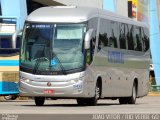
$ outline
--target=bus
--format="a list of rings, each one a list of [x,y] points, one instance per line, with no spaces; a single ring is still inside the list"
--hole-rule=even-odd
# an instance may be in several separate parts
[[[18,88],[19,74],[19,53],[20,39],[21,38],[17,37],[16,45],[13,49],[13,44],[12,37],[13,33],[17,30],[17,18],[12,16],[0,16],[0,95],[4,96],[5,99],[9,100],[13,100],[17,97],[19,92]]]
[[[35,2],[32,0],[16,0],[12,1],[8,0],[0,0],[0,96],[5,96],[3,97],[7,100],[15,100],[19,93],[18,87],[19,75],[19,55],[20,39],[20,35],[17,40],[16,46],[14,49],[13,46],[15,44],[13,40],[12,42],[12,36],[15,31],[18,31],[23,28],[25,19],[26,19],[27,15],[28,14],[32,11],[40,7],[45,6],[45,5]]]
[[[59,6],[55,7],[51,6],[52,7],[43,7],[36,10],[29,15],[26,20],[23,31],[21,48],[20,59],[20,77],[19,90],[21,96],[25,96],[34,97],[36,106],[44,106],[45,98],[64,99],[76,99],[79,106],[80,105],[97,105],[98,99],[118,99],[120,104],[135,104],[137,98],[147,95],[149,87],[149,66],[150,62],[149,39],[149,30],[147,25],[119,15],[115,14],[111,12],[94,8],[71,6]],[[13,41],[18,33],[18,32],[14,34]]]

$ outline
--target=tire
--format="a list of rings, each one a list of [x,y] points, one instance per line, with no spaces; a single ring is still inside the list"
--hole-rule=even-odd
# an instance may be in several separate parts
[[[134,82],[132,89],[132,95],[133,96],[129,97],[128,102],[128,104],[135,104],[136,102],[137,92],[137,88],[135,83]]]
[[[45,98],[43,97],[35,97],[35,102],[36,106],[43,106],[45,101]]]
[[[119,103],[122,104],[128,104],[128,98],[119,98]]]
[[[86,100],[87,102],[87,99],[83,98],[79,98],[77,99],[77,103],[79,106],[83,106],[87,104]]]
[[[96,106],[99,98],[100,98],[100,88],[97,82],[95,90],[95,96],[92,98],[88,98],[86,102],[87,102],[87,105],[92,106]]]
[[[8,100],[14,100],[19,96],[17,95],[8,95],[3,97],[5,98],[3,99]]]

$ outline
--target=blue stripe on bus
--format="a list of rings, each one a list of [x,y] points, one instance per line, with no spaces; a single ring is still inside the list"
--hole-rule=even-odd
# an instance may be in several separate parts
[[[18,94],[19,92],[18,87],[18,83],[12,82],[0,82],[0,95],[5,95],[14,94]]]
[[[0,95],[10,95],[15,94],[19,94],[19,92],[14,92],[16,91],[12,92],[1,92],[0,90]]]
[[[19,66],[19,60],[0,60],[0,66]]]
[[[0,95],[2,91],[2,82],[0,82]]]

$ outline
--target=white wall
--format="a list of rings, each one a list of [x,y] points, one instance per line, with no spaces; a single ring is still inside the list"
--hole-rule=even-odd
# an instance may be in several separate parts
[[[128,17],[128,0],[115,0],[116,4],[116,8],[115,6],[116,10],[116,13],[124,16]]]

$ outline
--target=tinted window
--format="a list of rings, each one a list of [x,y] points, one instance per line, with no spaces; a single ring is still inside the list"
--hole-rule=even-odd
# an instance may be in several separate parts
[[[125,29],[125,24],[124,23],[120,23],[120,33],[119,37],[120,47],[122,49],[126,49],[126,42]]]
[[[127,25],[127,26],[129,30],[128,34],[127,35],[128,46],[128,50],[134,50],[134,43],[135,45],[134,40],[134,26],[132,25]]]
[[[108,47],[124,49],[139,51],[147,51],[149,48],[149,32],[147,28],[144,28],[129,24],[122,23],[110,20],[102,19],[100,19],[99,37],[98,48],[100,49],[104,47]]]
[[[111,25],[111,29],[109,30],[111,30],[109,38],[109,47],[116,48],[118,48],[117,39],[119,35],[118,24],[118,22],[110,21]]]
[[[17,42],[16,47],[18,49],[13,49],[12,46],[11,38],[12,40],[11,36],[1,36],[0,39],[0,56],[9,56],[14,54],[18,54],[20,45],[20,37],[17,38]]]
[[[142,30],[142,39],[143,47],[143,51],[145,51],[146,52],[149,48],[149,32],[147,28],[141,28]]]
[[[110,46],[109,39],[109,38],[111,35],[111,30],[110,32],[111,26],[110,21],[109,20],[101,19],[100,19],[99,34],[99,39],[98,46],[100,49],[104,47]]]
[[[141,28],[136,26],[135,25],[134,37],[135,41],[134,50],[138,51],[142,51],[142,45],[141,32]]]
[[[118,48],[117,39],[119,35],[118,24],[119,23],[109,20],[101,19],[100,22],[99,38],[99,45],[98,43],[99,48],[107,47]]]
[[[91,63],[93,59],[95,49],[96,43],[96,38],[97,28],[98,18],[92,18],[92,19],[88,21],[88,26],[87,24],[88,28],[86,29],[90,30],[88,29],[93,29],[94,30],[91,37],[90,48],[91,49],[86,50],[86,61],[88,64],[92,64]]]
[[[40,3],[36,2],[33,0],[26,0],[27,4],[27,13],[29,14],[33,11],[41,7],[47,6]]]

